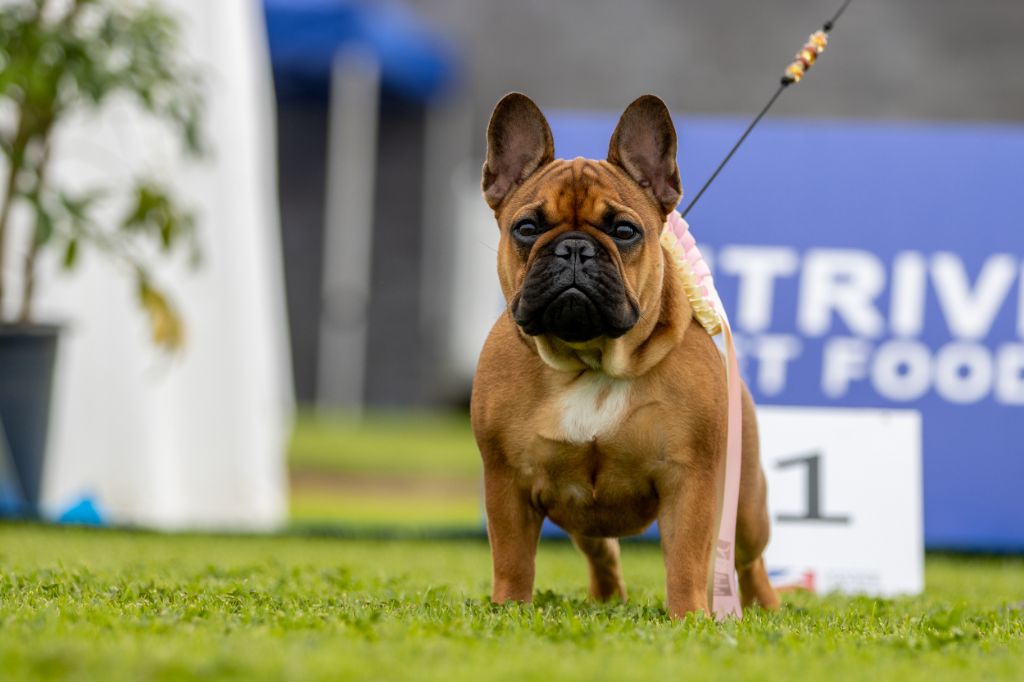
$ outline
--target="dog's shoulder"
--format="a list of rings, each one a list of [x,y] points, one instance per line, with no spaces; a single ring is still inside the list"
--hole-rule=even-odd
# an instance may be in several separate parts
[[[473,381],[470,408],[474,429],[483,427],[497,418],[517,409],[515,405],[525,397],[535,393],[545,367],[543,363],[531,349],[507,314],[503,314],[494,324],[483,346]]]

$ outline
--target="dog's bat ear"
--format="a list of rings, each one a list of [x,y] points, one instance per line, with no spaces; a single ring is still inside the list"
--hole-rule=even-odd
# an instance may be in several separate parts
[[[677,146],[676,132],[667,107],[661,99],[652,95],[644,95],[632,102],[622,115],[610,141],[607,161],[620,167],[639,184],[651,193],[666,215],[676,207],[682,195],[682,190],[676,158]]]
[[[498,103],[491,117],[487,133],[487,154],[482,174],[482,187],[485,199],[492,209],[497,210],[511,191],[541,167],[552,161],[554,157],[554,145],[549,125],[537,105],[527,96],[515,92],[507,95]]]

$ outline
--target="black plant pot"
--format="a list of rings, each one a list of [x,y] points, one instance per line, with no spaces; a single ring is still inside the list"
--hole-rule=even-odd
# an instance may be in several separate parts
[[[0,325],[0,423],[3,427],[24,505],[23,513],[30,516],[39,516],[39,505],[48,431],[52,387],[59,331],[59,327],[48,325]]]

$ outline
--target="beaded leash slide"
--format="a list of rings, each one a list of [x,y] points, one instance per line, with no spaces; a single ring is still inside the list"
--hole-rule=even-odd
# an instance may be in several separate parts
[[[778,89],[750,124],[683,212],[671,211],[661,234],[661,244],[677,265],[677,271],[696,319],[713,336],[723,334],[727,375],[728,415],[726,460],[722,507],[715,547],[712,587],[712,609],[717,619],[742,616],[735,569],[735,536],[742,453],[742,420],[741,385],[735,349],[729,322],[709,269],[684,219],[753,129],[787,87],[800,81],[826,48],[830,30],[852,0],[845,0],[835,15],[808,39],[785,70]]]

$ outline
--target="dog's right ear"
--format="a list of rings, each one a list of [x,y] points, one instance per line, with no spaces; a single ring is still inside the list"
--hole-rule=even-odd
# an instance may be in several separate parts
[[[482,187],[485,200],[492,209],[497,210],[511,191],[526,180],[534,172],[554,159],[554,146],[550,128],[542,112],[530,98],[520,93],[513,92],[505,96],[497,105],[491,117],[487,133],[487,154],[482,174]]]

